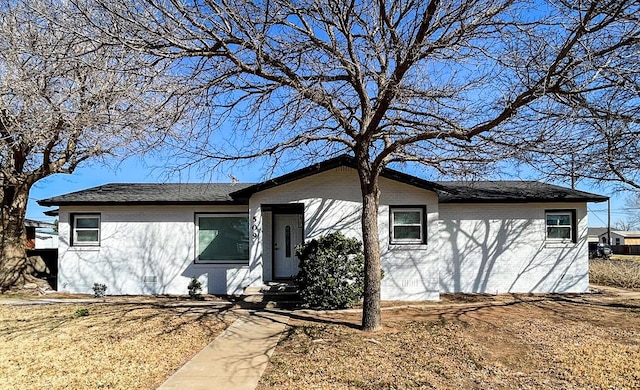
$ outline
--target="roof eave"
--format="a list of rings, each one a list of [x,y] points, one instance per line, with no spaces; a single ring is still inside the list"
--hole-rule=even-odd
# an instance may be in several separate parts
[[[146,205],[156,205],[160,206],[175,205],[248,205],[248,202],[244,202],[240,200],[216,201],[50,201],[46,200],[44,201],[38,201],[38,204],[42,206],[113,206]]]
[[[564,203],[575,203],[592,202],[597,203],[606,201],[609,197],[594,196],[596,197],[572,198],[519,198],[487,199],[473,198],[463,198],[439,200],[439,203],[444,204],[478,203],[490,204],[491,203]]]

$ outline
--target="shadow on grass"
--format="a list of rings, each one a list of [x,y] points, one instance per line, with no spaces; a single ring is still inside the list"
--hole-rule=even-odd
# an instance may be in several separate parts
[[[216,323],[225,322],[225,328],[245,310],[254,316],[268,316],[271,320],[293,326],[291,319],[302,323],[343,326],[355,330],[360,330],[361,313],[353,310],[320,311],[302,310],[298,307],[284,308],[270,308],[261,303],[246,302],[240,297],[225,297],[228,301],[191,301],[173,298],[160,299],[156,302],[113,301],[77,302],[54,303],[50,302],[41,305],[27,304],[6,305],[0,306],[0,335],[9,338],[14,338],[26,333],[55,330],[73,323],[85,322],[87,326],[98,326],[119,328],[154,319],[160,319],[163,327],[156,330],[159,334],[169,334],[195,322],[212,321],[211,332],[218,331]],[[509,310],[526,312],[549,313],[562,318],[580,321],[600,322],[590,317],[586,319],[580,314],[582,310],[597,308],[602,309],[627,310],[633,313],[640,311],[640,302],[604,294],[529,295],[519,294],[496,296],[477,294],[456,294],[444,296],[442,302],[403,305],[398,308],[385,308],[382,315],[389,320],[400,316],[407,320],[442,321],[458,320],[463,324],[470,321],[488,322],[484,314],[488,311],[496,311],[493,317],[509,316]],[[89,316],[74,318],[74,312],[87,307]],[[272,315],[284,316],[287,320],[280,320]],[[507,310],[504,314],[498,310]]]
[[[531,316],[545,316],[574,321],[590,322],[597,325],[606,322],[606,316],[584,316],[585,311],[597,309],[605,311],[609,309],[617,311],[625,310],[632,314],[640,311],[640,300],[636,302],[598,294],[511,294],[498,296],[478,294],[454,294],[445,298],[445,302],[422,303],[402,305],[396,308],[391,307],[383,309],[383,323],[387,321],[394,322],[416,321],[439,322],[456,321],[464,325],[473,322],[481,322],[496,328],[500,328],[500,321],[516,316],[520,318]],[[277,314],[288,318],[287,324],[292,328],[300,325],[289,320],[294,320],[304,324],[336,325],[360,331],[361,314],[353,310],[319,311],[291,309],[275,309],[264,308],[256,310],[255,315],[262,313]]]
[[[135,325],[152,320],[159,320],[163,326],[154,331],[158,334],[169,334],[198,321],[203,327],[207,321],[212,321],[212,325],[208,328],[218,333],[218,324],[224,322],[228,325],[229,319],[227,315],[232,306],[231,304],[223,305],[213,300],[210,304],[200,302],[180,301],[174,299],[155,302],[107,301],[81,301],[53,302],[43,301],[36,303],[32,301],[0,306],[0,336],[12,339],[28,333],[41,332],[49,332],[73,325],[83,325],[89,328],[103,327],[107,329],[119,330],[128,326],[134,335],[138,327],[140,332],[149,331]],[[76,316],[77,312],[85,308],[89,314],[82,316]]]

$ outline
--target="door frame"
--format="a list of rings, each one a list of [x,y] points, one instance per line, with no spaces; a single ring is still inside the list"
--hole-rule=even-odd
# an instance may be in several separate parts
[[[275,247],[275,242],[276,236],[275,231],[276,215],[297,215],[300,219],[301,223],[299,228],[300,230],[300,236],[303,243],[305,239],[304,231],[305,233],[304,204],[300,203],[292,203],[288,204],[275,204],[263,205],[261,206],[264,211],[272,211],[271,226],[271,280],[275,281],[280,280],[290,280],[294,277],[286,278],[280,277],[276,278],[275,273],[276,260]]]

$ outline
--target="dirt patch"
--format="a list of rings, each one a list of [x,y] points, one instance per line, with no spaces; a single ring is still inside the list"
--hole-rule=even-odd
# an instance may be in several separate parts
[[[384,330],[372,334],[359,331],[360,313],[346,312],[316,315],[311,312],[301,312],[292,319],[289,331],[279,344],[260,385],[259,389],[328,388],[344,389],[415,388],[455,389],[459,388],[524,389],[640,388],[640,301],[601,294],[593,295],[553,296],[503,296],[490,298],[485,296],[446,296],[444,302],[383,310]]]
[[[219,310],[205,305],[173,305],[173,300],[154,299],[144,304],[144,299],[134,298],[119,301],[115,298],[109,298],[107,303],[76,303],[36,305],[0,305],[0,367],[0,389],[35,388],[58,389],[154,389],[220,333],[232,319],[226,320]],[[88,315],[81,316],[86,308]]]

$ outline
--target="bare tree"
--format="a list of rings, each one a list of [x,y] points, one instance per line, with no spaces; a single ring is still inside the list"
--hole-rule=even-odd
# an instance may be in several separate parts
[[[487,163],[534,150],[535,146],[564,135],[562,130],[549,125],[555,117],[572,119],[568,112],[578,106],[573,97],[597,93],[597,85],[606,83],[595,65],[628,53],[637,61],[639,3],[630,0],[533,2],[514,0],[345,1],[341,2],[319,0],[297,1],[280,0],[252,1],[203,0],[191,2],[133,0],[119,4],[99,1],[77,3],[81,12],[111,37],[111,44],[124,44],[168,61],[178,61],[201,88],[200,104],[210,114],[211,132],[223,123],[236,126],[227,143],[213,143],[209,133],[183,148],[193,162],[207,161],[211,164],[270,156],[276,161],[288,150],[295,149],[297,156],[318,156],[349,152],[355,157],[363,202],[362,229],[366,262],[366,281],[362,325],[369,332],[380,328],[380,254],[377,219],[380,192],[378,175],[386,165],[396,162],[417,162],[446,173],[478,171]]]
[[[630,63],[626,66],[633,67],[633,76],[601,88],[596,99],[585,92],[572,97],[579,100],[572,106],[561,103],[566,106],[540,121],[548,127],[555,129],[555,135],[535,144],[524,145],[518,155],[519,160],[537,169],[539,173],[551,180],[565,180],[570,178],[572,183],[581,180],[597,184],[611,184],[620,189],[640,190],[640,69],[634,64]],[[638,55],[632,60],[637,63]],[[595,72],[604,73],[602,68]]]
[[[629,231],[638,229],[638,226],[640,226],[640,192],[634,192],[626,197],[624,210],[625,212],[625,216],[623,220],[618,221],[614,224],[614,228],[617,230]]]
[[[170,78],[166,68],[153,64],[150,58],[115,47],[102,46],[84,36],[73,34],[66,24],[81,29],[80,23],[87,24],[67,7],[55,1],[1,0],[0,7],[3,16],[0,22],[0,215],[0,292],[34,279],[27,272],[24,223],[27,202],[31,188],[39,180],[55,173],[72,173],[77,166],[90,159],[97,159],[149,148],[163,139],[169,127],[175,123],[185,106],[179,110],[176,99],[171,97]]]
[[[614,224],[613,228],[614,230],[625,231],[630,231],[635,228],[634,227],[633,223],[628,221],[618,221]]]
[[[600,28],[603,22],[609,25],[595,34],[589,34],[581,40],[583,57],[574,60],[580,62],[579,71],[572,74],[569,82],[573,85],[571,93],[553,95],[553,109],[540,110],[535,120],[543,123],[554,135],[532,145],[526,145],[519,157],[551,179],[586,180],[593,183],[617,183],[620,188],[640,190],[640,71],[640,36],[638,30],[637,4],[612,3],[599,5],[607,16],[584,27],[585,32]],[[581,5],[573,4],[576,9]]]

